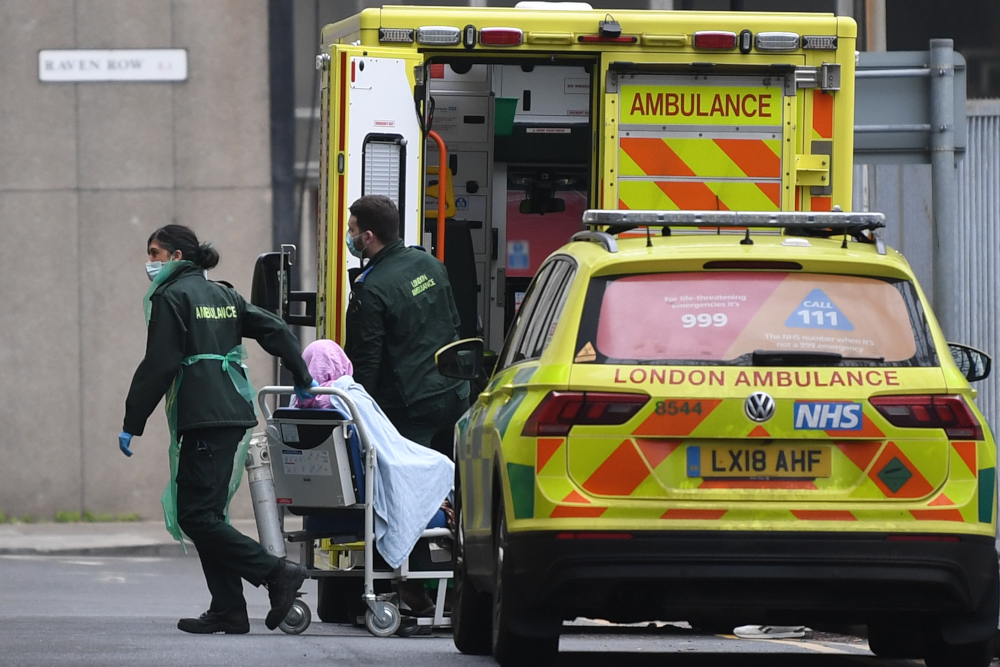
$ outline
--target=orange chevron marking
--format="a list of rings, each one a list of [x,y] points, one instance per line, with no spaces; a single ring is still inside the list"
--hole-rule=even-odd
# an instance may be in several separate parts
[[[649,469],[630,440],[626,440],[614,451],[582,485],[585,490],[598,495],[619,496],[626,496],[632,493],[649,474]]]
[[[832,211],[832,197],[822,197],[812,196],[810,203],[810,207],[811,211]]]
[[[580,503],[589,504],[592,502],[575,490],[572,490],[561,502],[568,503]]]
[[[656,184],[679,209],[684,210],[730,210],[706,184],[698,182],[656,182]]]
[[[680,446],[681,442],[677,440],[658,440],[644,439],[636,438],[636,444],[644,456],[650,468],[654,469]]]
[[[758,425],[749,433],[747,437],[762,437],[766,438],[770,436],[769,432],[765,429],[762,426]]]
[[[660,519],[687,520],[717,520],[722,518],[728,510],[686,509],[670,509],[665,512]]]
[[[917,467],[910,461],[895,443],[889,442],[883,452],[878,458],[869,473],[871,479],[887,497],[904,498],[918,498],[925,497],[933,491],[933,487],[921,473]],[[894,458],[898,458],[913,475],[895,494],[879,477],[878,473]]]
[[[814,482],[806,480],[739,480],[709,479],[702,482],[698,487],[704,489],[777,489],[800,490],[816,490],[817,487]]]
[[[636,436],[648,436],[681,437],[690,435],[695,428],[710,415],[713,410],[721,403],[721,399],[696,401],[701,404],[702,415],[692,412],[686,415],[682,413],[675,415],[657,414],[654,410],[632,434]]]
[[[833,136],[833,121],[834,99],[831,93],[816,89],[813,94],[813,128],[819,135],[822,139],[831,139]]]
[[[792,510],[791,513],[797,518],[801,520],[852,521],[857,521],[857,519],[850,511],[826,510]]]
[[[866,471],[882,446],[882,442],[865,442],[840,442],[835,444],[862,472]]]
[[[781,174],[781,161],[779,156],[761,140],[747,139],[715,139],[714,141],[723,151],[744,173],[747,177],[780,178]]]
[[[953,442],[952,445],[956,451],[968,467],[974,476],[978,476],[977,461],[977,446],[975,442]]]
[[[537,443],[536,456],[537,456],[536,471],[540,471],[548,462],[554,454],[563,443],[563,439],[559,438],[539,438]]]
[[[754,183],[769,199],[776,207],[780,207],[781,189],[781,183]]]
[[[645,174],[652,176],[696,176],[689,166],[660,138],[637,138],[625,137],[620,139],[620,149],[627,153],[630,157]]]
[[[552,512],[550,518],[593,518],[600,517],[606,511],[607,507],[585,507],[563,506],[557,506]]]
[[[956,509],[950,510],[909,510],[915,519],[925,521],[947,521],[964,522],[965,520],[960,511]]]
[[[930,506],[953,506],[955,503],[943,493],[928,504]]]

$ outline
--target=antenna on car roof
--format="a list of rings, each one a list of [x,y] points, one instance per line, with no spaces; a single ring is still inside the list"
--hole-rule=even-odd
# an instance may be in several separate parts
[[[650,233],[650,229],[649,225],[646,225],[645,230],[646,228],[646,247],[648,248],[652,247],[652,245]]]
[[[845,226],[844,233],[842,242],[841,249],[848,249],[848,230]],[[842,212],[842,209],[840,205],[836,205],[832,208],[832,212]]]

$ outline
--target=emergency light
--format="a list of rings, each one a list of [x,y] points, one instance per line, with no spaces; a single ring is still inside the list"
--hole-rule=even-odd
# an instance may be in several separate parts
[[[798,34],[787,32],[760,32],[756,34],[755,46],[758,51],[775,52],[785,52],[798,50],[800,38]]]
[[[838,45],[838,40],[837,36],[811,35],[802,36],[802,48],[805,50],[836,50]]]
[[[694,48],[702,49],[725,50],[731,50],[737,48],[737,36],[734,32],[722,31],[700,31],[693,34],[693,44]]]
[[[479,41],[482,46],[519,46],[522,42],[522,31],[516,28],[498,27],[482,28],[479,32]]]
[[[633,227],[647,225],[690,227],[807,227],[825,229],[842,229],[849,228],[876,229],[885,227],[885,216],[880,213],[858,212],[758,212],[723,211],[653,211],[631,210],[586,210],[582,219],[585,227],[609,226],[624,226]]]
[[[446,26],[424,26],[417,29],[416,38],[418,43],[427,45],[446,46],[451,46],[458,45],[461,40],[461,31],[459,28]]]

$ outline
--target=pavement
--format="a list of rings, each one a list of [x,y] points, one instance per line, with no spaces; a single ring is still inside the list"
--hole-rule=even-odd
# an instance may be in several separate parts
[[[183,556],[183,547],[166,531],[163,520],[153,521],[122,522],[38,523],[18,523],[0,524],[0,555],[77,556],[111,556],[134,557],[145,556],[166,557]],[[258,539],[255,520],[233,520],[232,525],[251,538]],[[286,521],[286,530],[296,529],[291,524],[295,517],[289,517]],[[193,545],[188,544],[189,551],[194,552]]]

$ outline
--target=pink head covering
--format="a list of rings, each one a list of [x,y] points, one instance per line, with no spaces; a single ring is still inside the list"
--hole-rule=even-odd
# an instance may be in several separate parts
[[[353,365],[341,347],[333,340],[321,339],[309,344],[302,353],[303,358],[313,379],[322,386],[330,386],[338,379],[346,375],[353,375]],[[329,396],[320,395],[305,401],[296,401],[298,407],[307,408],[330,408]]]

